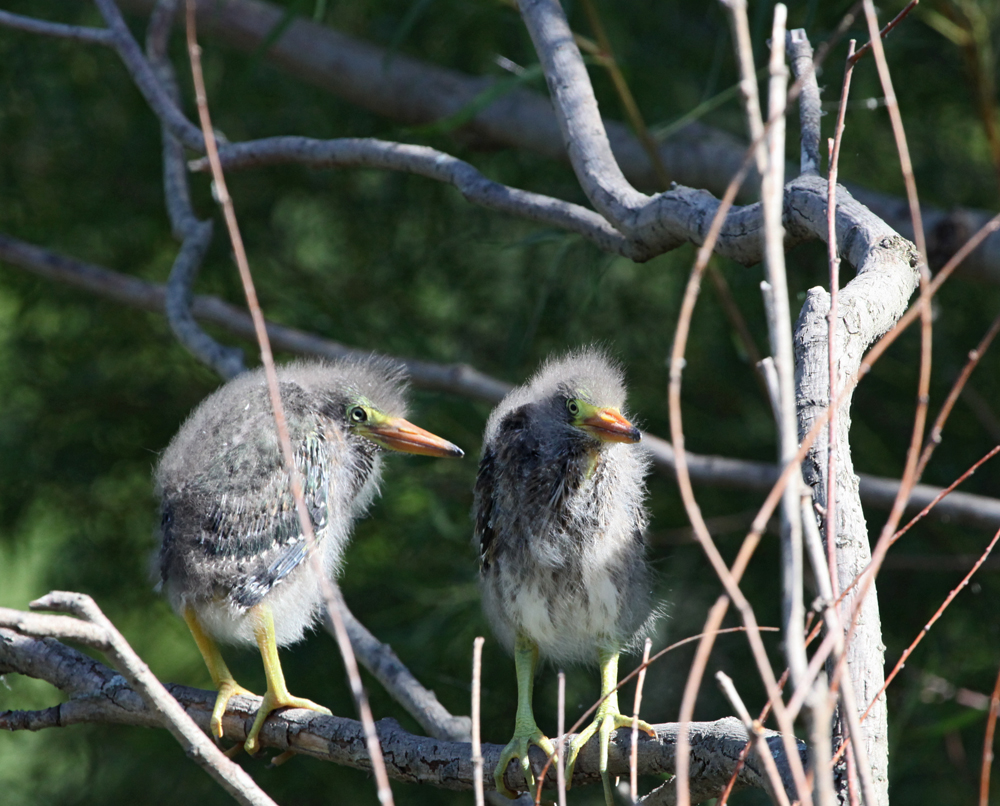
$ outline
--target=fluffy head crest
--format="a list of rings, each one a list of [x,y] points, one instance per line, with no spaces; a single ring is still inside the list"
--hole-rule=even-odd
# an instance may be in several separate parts
[[[580,398],[596,406],[623,409],[626,395],[623,369],[601,347],[589,346],[573,350],[561,356],[548,357],[529,382],[510,391],[492,413],[487,424],[485,438],[487,442],[493,438],[500,423],[507,414],[528,403],[543,400],[559,393]]]
[[[387,415],[394,417],[405,417],[407,413],[406,393],[407,389],[407,375],[404,367],[395,360],[373,354],[366,356],[350,357],[332,361],[305,361],[293,362],[278,369],[279,381],[295,383],[301,386],[307,394],[322,397],[335,393],[339,396],[355,398],[366,401],[375,408]]]

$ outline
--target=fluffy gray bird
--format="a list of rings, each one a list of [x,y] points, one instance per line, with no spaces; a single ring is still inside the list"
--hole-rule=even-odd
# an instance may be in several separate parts
[[[620,413],[626,395],[621,371],[598,349],[585,349],[545,363],[529,383],[510,392],[488,418],[475,493],[475,529],[479,546],[484,610],[499,641],[514,654],[518,685],[518,701],[514,735],[504,750],[495,771],[496,789],[514,798],[502,780],[509,760],[519,758],[527,783],[534,785],[527,752],[532,742],[551,755],[554,745],[537,727],[532,710],[533,678],[539,655],[558,663],[599,661],[604,699],[593,721],[572,743],[568,757],[568,779],[580,748],[597,732],[606,799],[611,803],[607,761],[610,734],[617,728],[631,725],[632,719],[619,713],[616,687],[619,652],[634,643],[650,615],[648,573],[644,555],[646,453],[637,446],[641,432]],[[651,726],[640,721],[640,729],[653,734]]]
[[[259,369],[231,380],[197,407],[164,452],[154,477],[162,502],[161,539],[157,566],[171,606],[186,620],[219,692],[211,719],[212,734],[222,737],[222,717],[231,696],[251,693],[236,683],[215,643],[257,644],[263,660],[268,688],[244,747],[255,753],[258,734],[269,712],[284,706],[306,708],[330,714],[326,708],[288,693],[276,648],[299,641],[322,610],[322,581],[308,555],[279,444],[264,372]],[[328,579],[338,572],[354,520],[362,515],[377,493],[383,449],[435,456],[462,457],[461,449],[405,420],[404,373],[397,364],[381,357],[330,363],[302,362],[279,367],[277,374],[292,447],[324,572]]]

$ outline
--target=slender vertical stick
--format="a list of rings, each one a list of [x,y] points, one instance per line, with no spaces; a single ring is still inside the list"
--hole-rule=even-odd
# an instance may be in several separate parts
[[[473,653],[471,714],[472,724],[472,758],[474,782],[475,806],[484,806],[483,763],[481,748],[480,718],[481,688],[481,660],[484,637],[478,637],[474,640]]]
[[[630,762],[630,793],[633,803],[638,801],[637,773],[638,753],[638,726],[643,687],[652,643],[651,639],[647,638],[644,645],[643,658],[637,680],[633,713]]]
[[[201,65],[201,49],[197,42],[194,0],[187,0],[186,9],[187,45],[195,87],[198,112],[217,197],[222,207],[236,261],[252,317],[264,367],[280,445],[301,527],[309,549],[309,559],[320,580],[327,611],[334,627],[339,647],[364,730],[380,803],[384,806],[392,806],[393,798],[373,718],[361,680],[355,656],[340,612],[339,589],[326,575],[315,547],[316,542],[311,519],[304,502],[301,479],[295,463],[265,322],[258,300],[233,205],[219,159],[217,145],[209,114],[205,85]]]
[[[565,671],[559,670],[558,677],[557,728],[558,736],[556,746],[556,767],[558,806],[566,806],[566,791],[564,745],[565,739]]]
[[[853,59],[856,41],[852,39],[849,43],[846,67],[834,136],[830,145],[827,210],[828,220],[828,256],[830,272],[830,309],[828,316],[829,405],[830,415],[828,426],[828,453],[826,519],[825,525],[827,557],[833,597],[838,595],[836,543],[837,524],[836,517],[836,486],[837,410],[836,403],[838,380],[837,373],[838,361],[836,337],[838,317],[839,266],[840,260],[837,247],[836,228],[836,202],[838,167],[846,114],[846,107],[853,71]]]
[[[991,765],[994,757],[993,748],[993,742],[998,713],[1000,709],[1000,671],[992,693],[984,740],[983,756],[980,780],[979,806],[988,806]]]
[[[723,672],[719,671],[715,674],[717,682],[743,723],[749,739],[754,742],[757,754],[764,766],[770,786],[773,799],[781,806],[791,806],[781,780],[780,775],[769,746],[763,734],[761,725],[753,720],[736,689],[732,679]]]

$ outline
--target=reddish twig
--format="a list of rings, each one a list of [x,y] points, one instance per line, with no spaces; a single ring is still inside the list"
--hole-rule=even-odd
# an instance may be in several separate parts
[[[922,475],[923,471],[937,445],[940,444],[942,431],[956,401],[963,390],[969,378],[1000,329],[1000,314],[998,314],[976,348],[969,353],[967,362],[952,388],[930,430],[918,463],[916,473],[918,480]]]
[[[305,505],[300,475],[296,468],[264,317],[260,307],[232,202],[219,159],[216,140],[209,113],[201,62],[201,51],[196,34],[195,5],[193,0],[187,0],[186,9],[187,46],[195,88],[198,112],[217,197],[223,211],[235,258],[254,325],[268,384],[268,388],[284,462],[290,476],[290,485],[303,534],[309,547],[310,560],[322,584],[327,610],[334,627],[338,643],[364,729],[370,758],[376,781],[379,800],[382,806],[392,806],[393,798],[373,718],[361,680],[355,656],[340,612],[332,582],[327,579],[315,546],[316,542],[311,520]]]
[[[980,787],[979,806],[988,806],[990,777],[992,762],[994,757],[993,748],[993,742],[998,713],[1000,709],[1000,670],[990,699],[990,705],[984,739],[983,756],[980,779]]]
[[[1000,445],[997,445],[975,463],[948,487],[944,489],[922,510],[915,516],[902,528],[894,534],[889,543],[890,547],[896,542],[914,525],[923,518],[942,500],[958,486],[972,475],[980,466],[1000,452]],[[860,574],[853,584],[860,578]]]
[[[885,39],[888,34],[907,16],[919,2],[919,0],[911,0],[897,16],[883,27],[879,34],[879,39]],[[849,68],[851,68],[862,58],[872,50],[872,43],[868,42],[853,55],[849,60]]]
[[[967,586],[971,578],[988,556],[1000,537],[1000,530],[998,530],[989,544],[974,566],[954,589],[948,595],[945,600],[903,653],[891,672],[887,677],[885,683],[872,700],[861,717],[863,722],[879,698],[899,672],[910,655],[962,589]]]

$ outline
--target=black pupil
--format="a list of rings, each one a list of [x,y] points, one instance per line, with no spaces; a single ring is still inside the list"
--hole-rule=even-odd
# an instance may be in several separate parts
[[[352,419],[357,422],[364,422],[366,419],[366,414],[363,408],[357,407],[352,410],[351,415]]]
[[[579,410],[578,404],[574,401],[570,401],[568,407],[571,414],[577,414]]]

